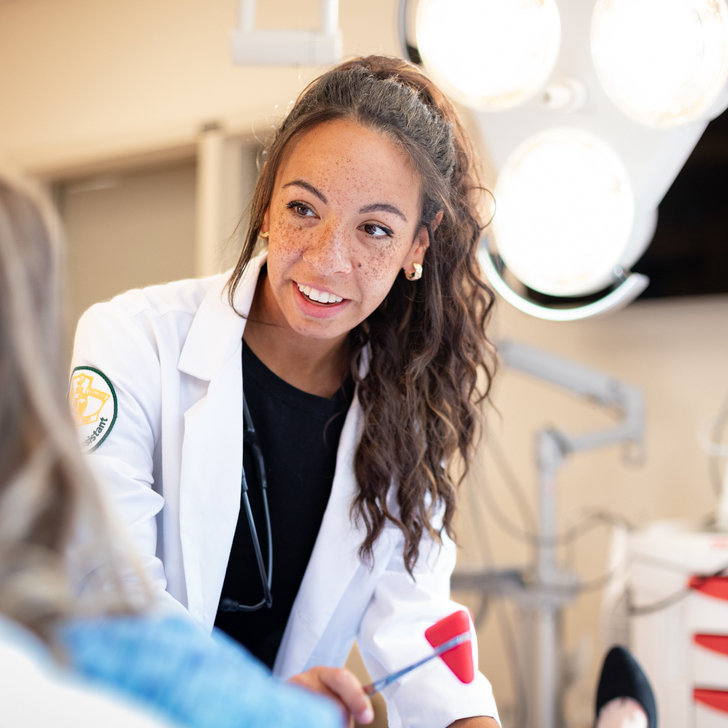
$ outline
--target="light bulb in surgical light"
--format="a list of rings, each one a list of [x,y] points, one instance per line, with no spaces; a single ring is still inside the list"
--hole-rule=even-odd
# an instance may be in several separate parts
[[[510,156],[499,176],[495,189],[497,211],[493,223],[493,230],[499,253],[509,270],[523,283],[532,289],[554,296],[576,296],[600,290],[613,281],[613,272],[628,245],[634,217],[634,198],[628,174],[621,160],[608,144],[592,133],[580,129],[560,128],[540,133],[526,140]]]
[[[725,0],[598,0],[592,17],[591,52],[599,79],[610,98],[626,115],[647,126],[669,128],[697,120],[704,116],[719,96],[728,79],[728,7]]]
[[[421,0],[417,10],[416,33],[418,50],[429,73],[440,86],[455,99],[469,106],[494,111],[514,106],[526,100],[541,88],[553,70],[560,44],[560,20],[555,0]]]

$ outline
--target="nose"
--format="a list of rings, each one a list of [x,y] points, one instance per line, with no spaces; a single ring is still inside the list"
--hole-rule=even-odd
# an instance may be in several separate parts
[[[311,243],[303,253],[303,259],[317,271],[323,275],[329,275],[347,273],[352,270],[350,255],[350,240],[344,225],[331,221],[319,226],[313,231]]]

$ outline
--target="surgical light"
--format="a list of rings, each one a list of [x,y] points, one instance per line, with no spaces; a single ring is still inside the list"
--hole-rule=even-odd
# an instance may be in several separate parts
[[[608,95],[621,111],[638,122],[653,127],[669,128],[702,119],[717,100],[728,78],[728,8],[723,0],[598,0],[593,13],[591,32],[591,51],[598,77]]]
[[[711,118],[721,113],[728,103],[727,75],[728,3],[722,0],[558,0],[559,50],[546,75],[533,74],[534,84],[518,104],[495,103],[457,89],[443,81],[444,68],[471,53],[461,68],[497,88],[494,73],[510,79],[520,60],[509,55],[538,56],[538,42],[523,43],[524,32],[533,30],[528,23],[482,25],[486,7],[499,7],[504,15],[523,10],[548,15],[545,0],[528,5],[524,0],[513,0],[505,10],[494,0],[474,2],[468,18],[454,12],[466,0],[417,0],[417,33],[408,32],[415,0],[400,0],[399,22],[403,53],[414,62],[423,62],[429,72],[453,97],[471,107],[493,167],[500,177],[496,191],[498,209],[492,229],[484,235],[480,259],[491,284],[501,296],[526,313],[550,320],[568,321],[615,312],[636,298],[649,282],[645,276],[631,270],[649,244],[656,226],[657,208]],[[545,159],[545,149],[517,166],[514,161],[538,134],[565,128],[581,130],[604,143],[591,144],[593,173],[618,182],[611,186],[593,182],[556,184],[568,161],[556,165],[537,183],[523,181],[538,157]],[[621,160],[621,171],[607,175],[608,164],[596,161],[596,150],[608,148]],[[422,20],[431,4],[441,8],[427,35]],[[594,203],[581,193],[588,189],[596,196],[598,189],[606,190],[606,199]],[[506,164],[519,170],[513,180],[504,175]],[[502,58],[482,60],[496,46]],[[423,50],[422,45],[447,42],[448,46]],[[559,189],[564,197],[546,202]],[[547,21],[540,30],[546,38]],[[563,270],[555,272],[561,257]],[[630,218],[632,230],[624,234]]]
[[[634,218],[634,199],[628,173],[616,152],[596,135],[582,129],[561,127],[534,135],[517,147],[508,159],[500,173],[495,189],[498,210],[492,223],[499,254],[511,272],[529,288],[553,296],[575,296],[597,291],[616,281],[614,273],[628,245]]]
[[[444,90],[457,100],[470,106],[491,111],[504,109],[520,104],[539,90],[550,75],[557,57],[560,43],[560,20],[555,0],[422,0],[417,9],[416,34],[418,51],[428,71]]]

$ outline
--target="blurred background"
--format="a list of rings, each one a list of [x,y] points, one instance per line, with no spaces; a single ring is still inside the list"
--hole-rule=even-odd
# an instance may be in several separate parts
[[[230,33],[239,23],[237,0],[0,0],[0,162],[39,179],[53,196],[66,223],[68,243],[69,336],[79,315],[91,304],[133,287],[215,272],[231,265],[237,255],[239,231],[256,177],[261,144],[302,89],[323,70],[321,66],[236,66],[231,58]],[[564,722],[574,728],[592,726],[594,690],[605,645],[602,607],[613,524],[624,521],[638,528],[663,519],[685,519],[698,527],[715,511],[720,478],[696,435],[718,417],[728,385],[728,295],[721,285],[642,298],[609,316],[564,323],[538,319],[499,299],[491,329],[493,340],[513,339],[575,361],[641,389],[645,396],[644,451],[626,457],[618,446],[576,454],[558,475],[557,523],[562,530],[597,512],[609,515],[564,544],[558,559],[584,581],[578,596],[564,608],[562,638],[565,659]],[[489,414],[489,430],[463,488],[459,521],[460,567],[521,567],[533,559],[532,548],[519,532],[532,529],[527,512],[537,510],[534,432],[550,424],[574,433],[611,426],[611,413],[573,397],[558,388],[504,367],[496,382]],[[492,599],[479,624],[480,668],[492,682],[505,724],[514,725],[525,687],[515,647],[521,630],[513,603]],[[340,0],[339,15],[344,57],[375,53],[400,55],[396,0]],[[258,4],[258,27],[313,28],[318,24],[319,5],[315,0],[264,0]],[[699,179],[701,163],[715,170],[710,189],[724,190],[728,146],[719,135],[684,168]],[[487,183],[495,184],[489,141],[466,107],[460,109],[481,153]],[[691,235],[675,203],[677,222],[660,234],[686,249]],[[477,594],[465,592],[454,595],[478,614],[483,599]],[[660,264],[649,270],[653,286],[660,286]],[[725,283],[728,271],[713,264],[709,268]],[[725,193],[716,192],[715,206],[727,207]],[[689,259],[676,254],[678,268]]]

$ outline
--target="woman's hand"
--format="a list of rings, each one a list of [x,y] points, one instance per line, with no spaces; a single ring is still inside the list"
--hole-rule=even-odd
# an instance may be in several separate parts
[[[353,726],[354,719],[363,724],[373,722],[374,714],[370,699],[365,693],[360,682],[354,674],[347,669],[318,666],[312,668],[305,672],[290,678],[289,682],[303,687],[326,696],[336,701],[343,709],[349,726]]]

